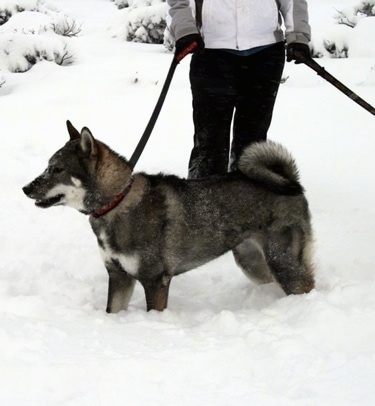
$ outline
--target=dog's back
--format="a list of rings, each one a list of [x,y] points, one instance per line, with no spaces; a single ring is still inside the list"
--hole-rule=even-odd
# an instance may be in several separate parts
[[[251,147],[245,153],[245,158],[240,161],[240,167],[246,174],[235,172],[223,176],[190,180],[185,180],[174,176],[158,175],[144,175],[148,181],[147,193],[128,217],[132,224],[132,228],[139,241],[148,242],[148,253],[154,249],[153,256],[165,258],[167,269],[173,269],[174,275],[194,268],[233,249],[246,239],[255,238],[266,240],[271,235],[280,232],[285,227],[302,229],[304,233],[310,233],[310,221],[307,205],[302,188],[298,181],[298,174],[289,154],[280,155],[280,148],[275,144],[268,144]],[[255,148],[257,163],[252,165],[249,156],[255,154]],[[157,238],[159,243],[152,244],[151,238]],[[147,222],[148,227],[138,227]]]
[[[274,143],[263,143],[247,148],[238,166],[242,172],[235,172],[222,176],[192,180],[185,180],[172,176],[159,175],[149,178],[151,187],[149,192],[154,198],[159,195],[158,202],[164,207],[157,211],[163,216],[158,223],[163,225],[158,231],[163,249],[163,256],[167,268],[178,274],[194,268],[233,249],[237,262],[246,274],[259,282],[267,282],[277,279],[288,293],[299,293],[310,290],[314,284],[312,278],[311,249],[312,241],[309,209],[299,179],[297,168],[293,159],[285,149]],[[287,273],[288,279],[275,275],[283,272],[270,270],[270,263],[274,269],[292,268]],[[293,281],[299,271],[303,281]]]

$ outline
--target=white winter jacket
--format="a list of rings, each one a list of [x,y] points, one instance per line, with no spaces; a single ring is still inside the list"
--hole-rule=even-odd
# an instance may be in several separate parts
[[[259,46],[272,44],[286,39],[287,43],[298,42],[307,44],[310,40],[311,32],[308,20],[307,4],[305,0],[197,0],[193,1],[185,0],[167,0],[169,6],[170,22],[169,27],[176,40],[186,35],[200,32],[204,40],[206,48],[221,48],[243,50],[249,49]]]

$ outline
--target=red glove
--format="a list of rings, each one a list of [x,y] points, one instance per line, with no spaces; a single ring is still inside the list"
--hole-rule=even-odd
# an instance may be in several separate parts
[[[190,34],[183,37],[176,41],[175,50],[175,57],[178,63],[189,53],[193,53],[199,50],[204,49],[204,42],[200,34]]]

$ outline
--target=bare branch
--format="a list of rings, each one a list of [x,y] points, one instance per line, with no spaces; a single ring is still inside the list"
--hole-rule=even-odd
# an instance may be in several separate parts
[[[77,36],[81,33],[82,29],[82,24],[77,24],[76,20],[68,18],[69,17],[64,17],[64,19],[59,22],[55,22],[51,25],[53,30],[56,34],[68,37],[73,37]]]
[[[56,64],[60,65],[61,66],[66,66],[72,64],[74,61],[74,55],[69,52],[66,45],[64,47],[64,53],[62,54],[54,53],[55,60]]]

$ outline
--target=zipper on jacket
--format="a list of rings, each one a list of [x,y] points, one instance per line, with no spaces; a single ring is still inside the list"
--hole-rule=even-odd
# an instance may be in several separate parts
[[[195,0],[196,21],[198,30],[201,31],[202,25],[202,12],[203,0]]]

